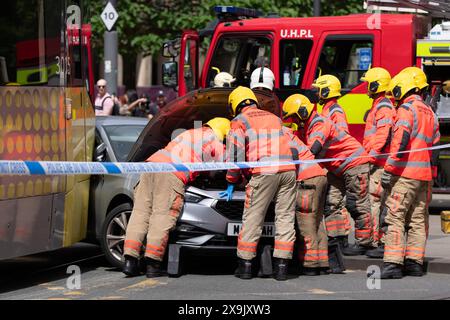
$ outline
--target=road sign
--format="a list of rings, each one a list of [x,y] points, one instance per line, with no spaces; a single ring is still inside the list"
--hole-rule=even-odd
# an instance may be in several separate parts
[[[108,3],[104,9],[101,14],[101,18],[103,21],[105,25],[109,32],[111,30],[118,18],[118,14],[111,2],[108,2]]]

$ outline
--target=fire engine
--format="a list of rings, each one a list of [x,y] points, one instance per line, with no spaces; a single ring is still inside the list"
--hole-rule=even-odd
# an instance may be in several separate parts
[[[346,111],[351,134],[362,141],[364,131],[365,116],[371,105],[371,100],[367,95],[366,84],[361,82],[360,78],[368,68],[379,66],[386,68],[393,76],[406,67],[415,65],[424,69],[430,84],[428,101],[439,115],[442,143],[447,143],[450,138],[447,125],[450,121],[450,77],[450,22],[440,23],[431,28],[432,17],[450,18],[444,11],[432,8],[428,11],[429,15],[397,13],[368,13],[337,16],[294,18],[274,16],[263,16],[259,10],[217,5],[215,9],[218,18],[202,31],[187,30],[183,32],[181,38],[166,42],[163,48],[163,55],[173,60],[163,64],[163,84],[175,89],[181,97],[194,90],[212,87],[215,74],[225,71],[237,78],[233,85],[249,86],[251,72],[262,63],[271,68],[275,75],[275,92],[282,103],[290,94],[301,93],[316,101],[316,95],[311,83],[321,74],[333,74],[341,80],[343,96],[338,100]],[[447,181],[450,181],[450,152],[441,151],[439,178],[435,181],[434,204],[445,204],[437,194],[450,193]],[[199,49],[204,39],[210,39],[205,57],[199,57]],[[396,1],[408,2],[411,7],[415,1]],[[422,6],[415,11],[421,13],[420,9],[427,9]],[[377,1],[366,1],[369,5]]]

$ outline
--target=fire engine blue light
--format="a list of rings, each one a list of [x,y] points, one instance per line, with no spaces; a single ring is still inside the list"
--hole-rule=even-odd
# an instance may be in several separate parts
[[[241,8],[233,6],[216,6],[215,5],[214,10],[217,14],[226,14],[231,15],[236,17],[240,17],[244,16],[246,17],[255,18],[263,15],[264,14],[260,11],[255,9],[245,8]]]

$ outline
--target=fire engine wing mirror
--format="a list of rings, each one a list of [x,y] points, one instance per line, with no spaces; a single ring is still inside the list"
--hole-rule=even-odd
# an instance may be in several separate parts
[[[178,84],[178,76],[177,78],[178,70],[178,66],[177,62],[167,62],[162,64],[162,69],[163,85],[167,87],[176,88]]]

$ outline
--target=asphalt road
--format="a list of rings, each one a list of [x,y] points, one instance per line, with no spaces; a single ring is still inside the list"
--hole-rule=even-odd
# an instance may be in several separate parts
[[[187,274],[177,278],[164,277],[155,279],[148,279],[144,276],[127,278],[119,271],[109,266],[96,245],[78,244],[71,247],[52,252],[14,259],[0,262],[0,300],[34,299],[55,300],[103,299],[108,300],[143,299],[186,300],[270,300],[329,299],[359,300],[408,299],[424,300],[429,299],[450,299],[450,275],[430,273],[421,278],[408,277],[398,280],[381,280],[379,289],[368,289],[365,271],[347,270],[346,274],[315,277],[293,276],[287,281],[279,282],[272,279],[257,278],[250,280],[240,280],[232,275],[235,267],[233,259],[216,258],[212,259],[205,257],[191,259],[187,267]],[[80,278],[73,277],[73,265],[77,266],[81,272]]]

